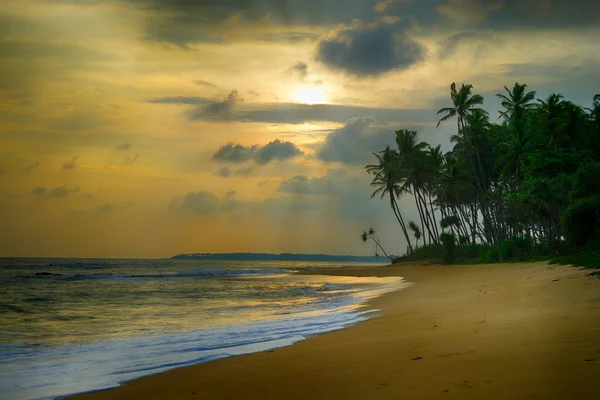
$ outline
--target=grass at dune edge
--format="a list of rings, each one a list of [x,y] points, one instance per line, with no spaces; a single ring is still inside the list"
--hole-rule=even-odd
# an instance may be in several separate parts
[[[586,268],[591,270],[590,275],[600,277],[600,250],[587,250],[575,254],[558,256],[544,255],[528,255],[511,258],[507,258],[500,262],[495,263],[532,262],[548,261],[551,265],[570,265],[574,267]],[[488,251],[484,246],[478,245],[475,247],[469,245],[457,246],[456,251],[456,260],[455,264],[487,264],[491,263],[483,257],[484,252]],[[394,260],[391,264],[419,261],[428,264],[443,264],[443,261],[438,252],[433,246],[425,246],[414,250],[412,254],[400,257]]]

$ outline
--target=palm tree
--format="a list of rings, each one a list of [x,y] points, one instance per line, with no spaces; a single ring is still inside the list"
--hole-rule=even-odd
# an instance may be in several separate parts
[[[556,149],[561,139],[561,119],[564,109],[565,103],[561,94],[554,93],[549,95],[546,101],[538,99],[539,104],[538,107],[541,119],[540,121],[541,127],[549,137],[549,145],[553,145]]]
[[[416,242],[416,246],[414,247],[418,248],[418,242],[420,239],[422,235],[420,228],[412,221],[409,221],[408,225],[409,229],[413,232]]]
[[[464,123],[466,116],[476,110],[479,110],[485,113],[484,109],[475,108],[475,106],[483,104],[484,99],[480,94],[472,95],[471,91],[473,87],[470,83],[467,85],[463,84],[457,93],[456,84],[454,81],[450,86],[452,105],[453,106],[440,109],[437,113],[437,115],[446,113],[438,122],[437,127],[443,122],[452,118],[458,117],[457,121],[458,135],[462,134]]]
[[[534,91],[525,92],[527,85],[516,82],[511,92],[505,85],[504,88],[508,95],[500,93],[496,95],[501,101],[501,105],[506,109],[500,112],[499,118],[503,117],[514,124],[514,128],[517,130],[517,134],[522,133],[524,116],[527,110],[535,107],[535,103],[532,102],[535,100],[536,92]]]
[[[434,179],[435,175],[438,171],[432,163],[426,150],[429,146],[426,142],[418,142],[418,132],[405,129],[396,131],[396,140],[398,147],[398,165],[405,180],[405,191],[411,190],[421,219],[422,228],[427,230],[429,241],[439,247],[438,238],[434,224],[434,218],[429,212],[429,208],[427,204],[426,195],[429,186]]]
[[[368,173],[374,176],[370,186],[376,188],[371,197],[372,198],[378,195],[383,199],[388,194],[390,201],[390,205],[407,241],[409,248],[409,252],[413,251],[409,235],[396,199],[400,197],[405,191],[405,187],[403,184],[404,178],[400,173],[397,162],[398,158],[397,153],[388,146],[379,154],[373,153],[378,160],[378,164],[367,165],[365,168]]]
[[[381,250],[388,259],[393,260],[393,257],[390,257],[386,252],[382,246],[379,238],[376,234],[375,230],[371,227],[368,231],[363,231],[361,235],[361,239],[365,244],[369,239],[373,240],[376,245],[376,256],[378,255],[377,252],[377,248],[381,249]]]

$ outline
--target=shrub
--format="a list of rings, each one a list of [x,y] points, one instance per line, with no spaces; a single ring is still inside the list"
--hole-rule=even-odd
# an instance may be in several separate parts
[[[443,258],[444,262],[448,264],[453,264],[456,260],[456,240],[453,234],[448,233],[444,233],[440,235],[443,246],[444,251]]]
[[[561,219],[562,226],[565,237],[568,244],[576,248],[598,244],[600,244],[600,196],[593,196],[586,198],[580,199],[571,204],[564,212]]]

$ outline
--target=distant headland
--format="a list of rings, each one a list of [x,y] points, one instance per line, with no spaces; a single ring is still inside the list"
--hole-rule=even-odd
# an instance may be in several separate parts
[[[189,254],[177,254],[170,259],[190,259],[213,260],[233,260],[272,261],[312,261],[335,262],[369,262],[380,263],[389,262],[388,257],[376,256],[363,256],[341,255],[313,254],[305,254],[283,253],[278,254],[268,253],[193,253]]]

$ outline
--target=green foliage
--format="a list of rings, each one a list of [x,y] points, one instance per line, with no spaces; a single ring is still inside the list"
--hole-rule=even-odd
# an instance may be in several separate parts
[[[444,218],[440,221],[440,225],[443,229],[447,229],[451,226],[457,226],[461,223],[458,217],[454,215],[452,215]]]
[[[456,260],[456,240],[453,234],[446,233],[439,235],[443,245],[444,251],[443,259],[446,264],[453,264]]]
[[[577,170],[575,174],[573,192],[573,196],[577,198],[593,196],[600,196],[600,163],[592,163],[590,164],[584,165]]]
[[[454,144],[452,150],[444,155],[438,146],[418,141],[418,132],[405,129],[396,131],[396,149],[388,148],[376,155],[379,163],[365,167],[374,177],[371,185],[376,189],[374,195],[387,196],[410,248],[410,239],[423,239],[423,246],[407,255],[402,260],[443,259],[448,263],[476,258],[488,262],[511,260],[524,260],[545,255],[561,256],[583,249],[591,249],[600,244],[600,95],[595,96],[592,108],[587,110],[571,102],[558,93],[552,93],[544,100],[536,99],[536,92],[518,81],[497,95],[501,102],[499,122],[482,109],[483,97],[473,92],[471,84],[451,85],[449,106],[439,110],[440,123],[453,120],[456,130],[449,140]],[[405,224],[397,200],[408,195],[412,196],[419,216],[418,221]]]
[[[557,257],[553,258],[550,262],[550,264],[571,265],[577,267],[582,267],[588,269],[595,270],[589,275],[600,276],[600,250],[594,250],[592,251],[587,251],[565,256]]]
[[[500,254],[501,252],[503,261],[523,261],[534,256],[535,256],[533,243],[530,238],[514,237],[502,241],[496,246],[492,246],[482,253],[479,259],[480,262],[488,263],[492,263],[500,261]]]
[[[600,245],[600,196],[593,196],[577,200],[566,209],[562,217],[562,223],[564,234],[568,244],[576,248],[582,248],[588,246]]]

